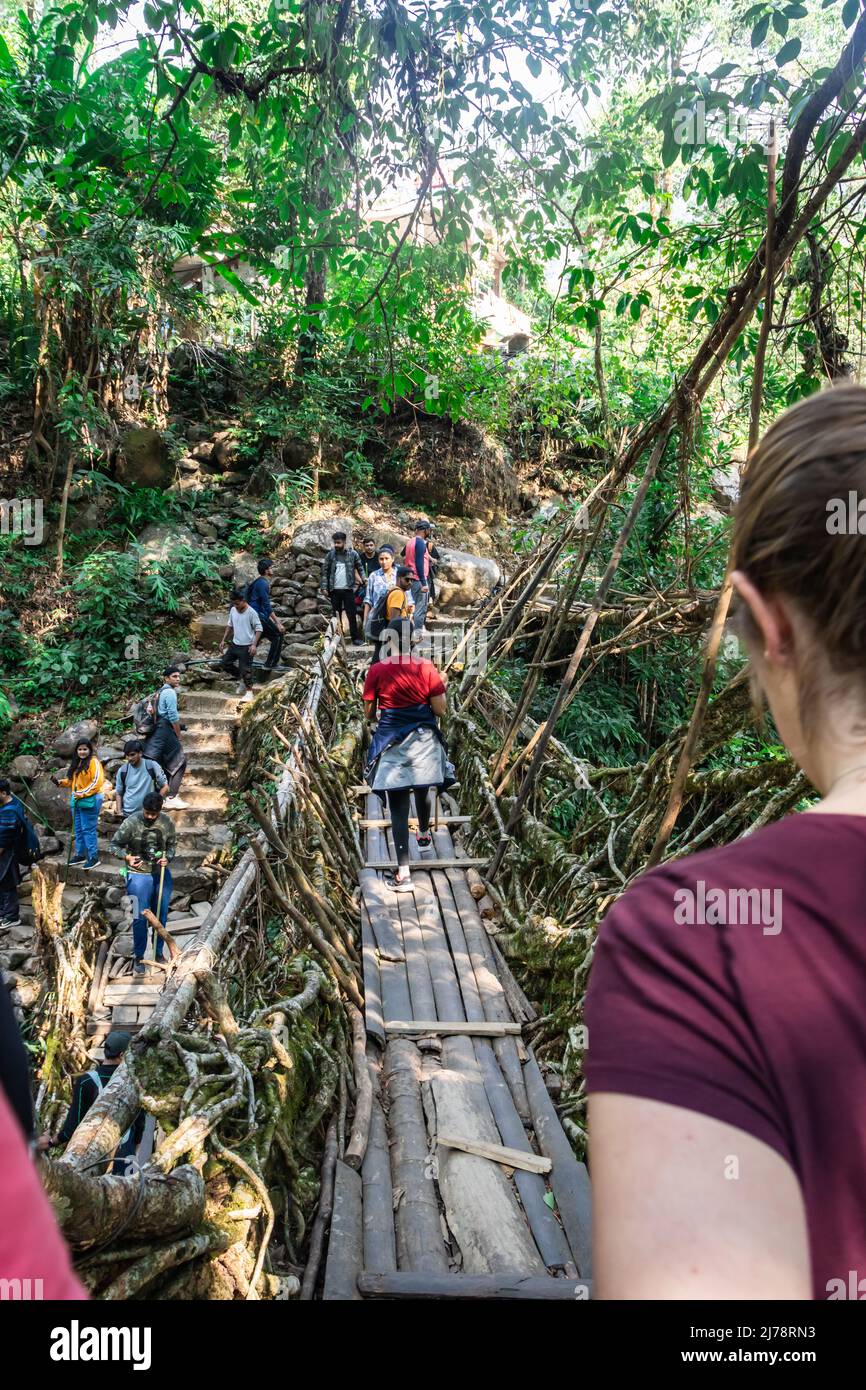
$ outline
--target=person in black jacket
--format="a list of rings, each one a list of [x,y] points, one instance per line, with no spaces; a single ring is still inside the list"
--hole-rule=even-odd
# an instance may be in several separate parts
[[[355,589],[365,582],[360,556],[355,550],[347,546],[346,532],[336,530],[332,537],[334,545],[326,554],[322,563],[321,588],[329,597],[334,615],[342,624],[342,612],[346,613],[352,645],[363,645],[363,640],[359,637],[355,599]]]
[[[18,840],[21,817],[19,811],[20,803],[13,794],[8,780],[3,777],[0,781],[0,926],[13,926],[19,923],[19,907],[17,890],[21,880],[21,874],[15,851]]]
[[[61,1144],[66,1145],[94,1103],[113,1077],[125,1051],[131,1040],[131,1034],[121,1030],[112,1030],[105,1039],[104,1048],[105,1060],[76,1080],[71,1103],[64,1122],[56,1136],[48,1135],[40,1137],[37,1147],[42,1150]],[[141,1139],[145,1121],[144,1111],[140,1111],[136,1119],[122,1138],[109,1171],[123,1176],[127,1168],[126,1160],[135,1154]]]

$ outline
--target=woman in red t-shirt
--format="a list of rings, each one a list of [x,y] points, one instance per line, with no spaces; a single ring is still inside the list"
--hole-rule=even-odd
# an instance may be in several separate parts
[[[429,818],[430,787],[445,785],[448,780],[447,755],[436,720],[446,709],[445,683],[434,663],[411,654],[411,626],[408,620],[395,619],[383,631],[382,650],[386,656],[372,665],[367,675],[363,692],[367,720],[373,728],[378,713],[366,776],[371,787],[383,797],[387,796],[398,864],[396,873],[385,873],[385,882],[397,892],[412,891],[409,863],[409,808],[413,792],[419,821],[418,844],[421,849],[430,847]]]
[[[659,865],[630,887],[601,924],[586,1001],[590,1155],[594,1189],[595,1287],[599,1298],[833,1299],[866,1296],[866,769],[866,519],[866,388],[848,384],[823,390],[790,409],[773,425],[749,458],[732,537],[733,581],[755,686],[763,692],[785,745],[821,795],[819,803],[729,845]]]

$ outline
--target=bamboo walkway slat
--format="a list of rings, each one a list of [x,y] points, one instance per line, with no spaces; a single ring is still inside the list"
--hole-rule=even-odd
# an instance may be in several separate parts
[[[364,867],[359,873],[361,930],[368,1056],[381,1066],[357,1210],[358,1186],[345,1177],[337,1244],[327,1258],[336,1265],[325,1281],[324,1298],[355,1297],[347,1288],[346,1271],[356,1268],[360,1222],[364,1266],[355,1283],[362,1297],[577,1299],[588,1297],[591,1277],[588,1184],[585,1167],[574,1156],[534,1057],[519,1033],[530,1009],[494,945],[469,888],[466,870],[488,861],[460,857],[451,834],[471,822],[465,815],[440,816],[430,849],[422,851],[410,836],[413,892],[397,894],[386,886],[381,871],[396,862],[392,833],[379,798],[367,792],[361,826]],[[548,1173],[507,1165],[501,1151],[525,1156],[530,1168],[550,1167]],[[437,1144],[438,1133],[465,1148]]]

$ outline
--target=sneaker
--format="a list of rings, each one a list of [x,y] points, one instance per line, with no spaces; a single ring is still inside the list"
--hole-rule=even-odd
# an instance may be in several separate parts
[[[5,930],[22,926],[22,922],[18,916],[13,918],[6,918],[0,919],[0,930]]]
[[[136,959],[134,963],[133,970],[133,974],[146,974],[146,968],[142,960]]]
[[[85,870],[90,870],[96,867],[100,866],[100,859],[96,857],[82,864],[81,867]]]
[[[239,702],[244,704],[250,702],[254,699],[254,694],[252,690],[247,690],[245,694],[241,698]]]
[[[357,647],[364,646],[365,644],[362,638],[352,639],[352,646]]]
[[[238,696],[242,696],[246,689],[245,685],[242,681],[238,681],[236,687],[236,692]]]
[[[87,862],[87,855],[83,854],[79,854],[72,857],[69,862],[71,866],[86,866]]]
[[[167,797],[163,804],[163,809],[189,809],[190,804],[177,795]]]
[[[383,876],[385,884],[393,891],[398,893],[403,892],[409,892],[413,890],[411,874],[407,874],[406,877],[398,877],[395,872],[386,871]]]
[[[418,832],[416,835],[416,841],[419,848],[424,850],[432,846],[432,836],[428,830],[424,832]]]

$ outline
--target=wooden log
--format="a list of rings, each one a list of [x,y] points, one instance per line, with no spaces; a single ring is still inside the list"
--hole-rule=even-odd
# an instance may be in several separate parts
[[[406,971],[411,1001],[411,1017],[428,1018],[435,1017],[437,1012],[430,972],[415,896],[406,894],[399,897],[398,903],[406,961]]]
[[[391,916],[390,904],[385,895],[387,890],[375,873],[367,869],[361,871],[358,876],[363,900],[368,910],[374,935],[380,954],[395,962],[405,960],[404,944]]]
[[[359,1173],[337,1158],[335,1169],[333,1207],[322,1301],[354,1301],[362,1298],[356,1283],[363,1265],[362,1181]]]
[[[537,1013],[516,979],[494,937],[488,934],[488,939],[495,970],[501,982],[512,1016],[525,1022],[531,1022],[536,1019]]]
[[[345,1165],[356,1171],[361,1168],[368,1141],[371,1118],[373,1089],[366,1053],[366,1029],[360,1012],[351,1004],[346,1005],[352,1030],[352,1057],[356,1091],[355,1108],[350,1135],[344,1157]]]
[[[544,1263],[548,1269],[576,1272],[573,1258],[564,1233],[555,1215],[545,1200],[547,1189],[542,1176],[516,1170],[514,1178],[531,1231]],[[475,1052],[484,1081],[485,1091],[503,1143],[526,1152],[532,1151],[523,1125],[490,1043],[480,1039],[475,1045]]]
[[[486,865],[489,861],[485,858],[462,858],[454,856],[429,858],[423,857],[418,861],[423,864],[425,868],[441,868],[446,869],[465,868],[476,865]],[[377,859],[366,862],[364,869],[378,872],[397,867],[396,856],[388,859]]]
[[[461,921],[452,894],[447,874],[441,870],[430,875],[434,886],[452,957],[457,975],[465,1013],[468,1021],[484,1021],[486,1016],[466,943]]]
[[[474,869],[467,869],[467,882],[473,898],[479,900],[485,896],[487,892],[486,886],[480,874]]]
[[[372,1272],[383,1273],[396,1270],[396,1244],[394,1224],[394,1201],[387,1133],[384,1116],[378,1097],[374,1094],[373,1099],[370,1134],[362,1168],[363,1196],[363,1269]]]
[[[360,829],[388,829],[391,825],[390,818],[364,818],[358,823]],[[439,815],[439,825],[453,825],[472,824],[473,817],[466,815]],[[411,829],[418,829],[418,816],[410,816],[409,823]]]
[[[448,1263],[442,1234],[439,1209],[420,1093],[418,1052],[414,1045],[405,1039],[396,1039],[388,1043],[385,1055],[384,1070],[389,1102],[389,1124],[391,1135],[391,1163],[394,1192],[402,1194],[397,1202],[395,1215],[397,1262],[400,1269],[439,1273],[447,1273]]]
[[[362,959],[364,986],[364,1014],[367,1033],[384,1046],[386,1040],[383,1015],[380,970],[369,914],[362,903],[360,912],[361,920]]]
[[[513,1022],[421,1020],[397,1020],[385,1022],[386,1034],[395,1036],[438,1035],[458,1035],[488,1037],[502,1037],[508,1035],[520,1034],[521,1025]]]
[[[356,1281],[362,1298],[460,1300],[482,1299],[488,1301],[528,1300],[549,1301],[588,1301],[591,1296],[591,1284],[587,1281],[552,1277],[544,1275],[496,1274],[492,1275],[450,1274],[418,1274],[411,1272],[379,1273],[365,1270]]]
[[[299,1297],[301,1301],[312,1301],[319,1270],[324,1242],[332,1214],[337,1153],[337,1116],[332,1116],[326,1134],[320,1180],[318,1207],[310,1237],[307,1263],[305,1267]]]
[[[517,1202],[516,1189],[499,1164],[463,1151],[441,1147],[437,1152],[438,1185],[445,1205],[448,1224],[460,1246],[465,1272],[474,1274],[503,1272],[544,1273],[544,1267],[525,1218]],[[479,1071],[468,1072],[445,1068],[428,1082],[435,1105],[437,1132],[496,1146],[498,1135]]]
[[[526,1089],[532,1116],[532,1121],[539,1147],[553,1162],[550,1183],[579,1275],[585,1278],[591,1278],[591,1192],[589,1179],[585,1165],[577,1160],[563,1130],[534,1055],[530,1047],[524,1070]]]
[[[434,1018],[457,1021],[463,1020],[466,1016],[458,977],[445,932],[438,899],[433,889],[432,875],[420,871],[413,873],[416,906],[432,981],[436,1005]],[[452,1033],[447,1035],[442,1054],[447,1065],[474,1071],[476,1066],[472,1045],[468,1036]]]
[[[546,1174],[552,1169],[551,1159],[521,1149],[445,1134],[440,1131],[437,1135],[437,1142],[441,1146],[482,1157],[510,1168],[537,1174]]]
[[[475,976],[487,1019],[497,1021],[510,1020],[511,1015],[501,982],[492,965],[488,938],[464,878],[455,871],[448,871],[448,878],[461,921]],[[496,1055],[507,1081],[519,1114],[524,1123],[529,1122],[530,1114],[524,1083],[521,1060],[515,1043],[511,1038],[496,1043]]]

